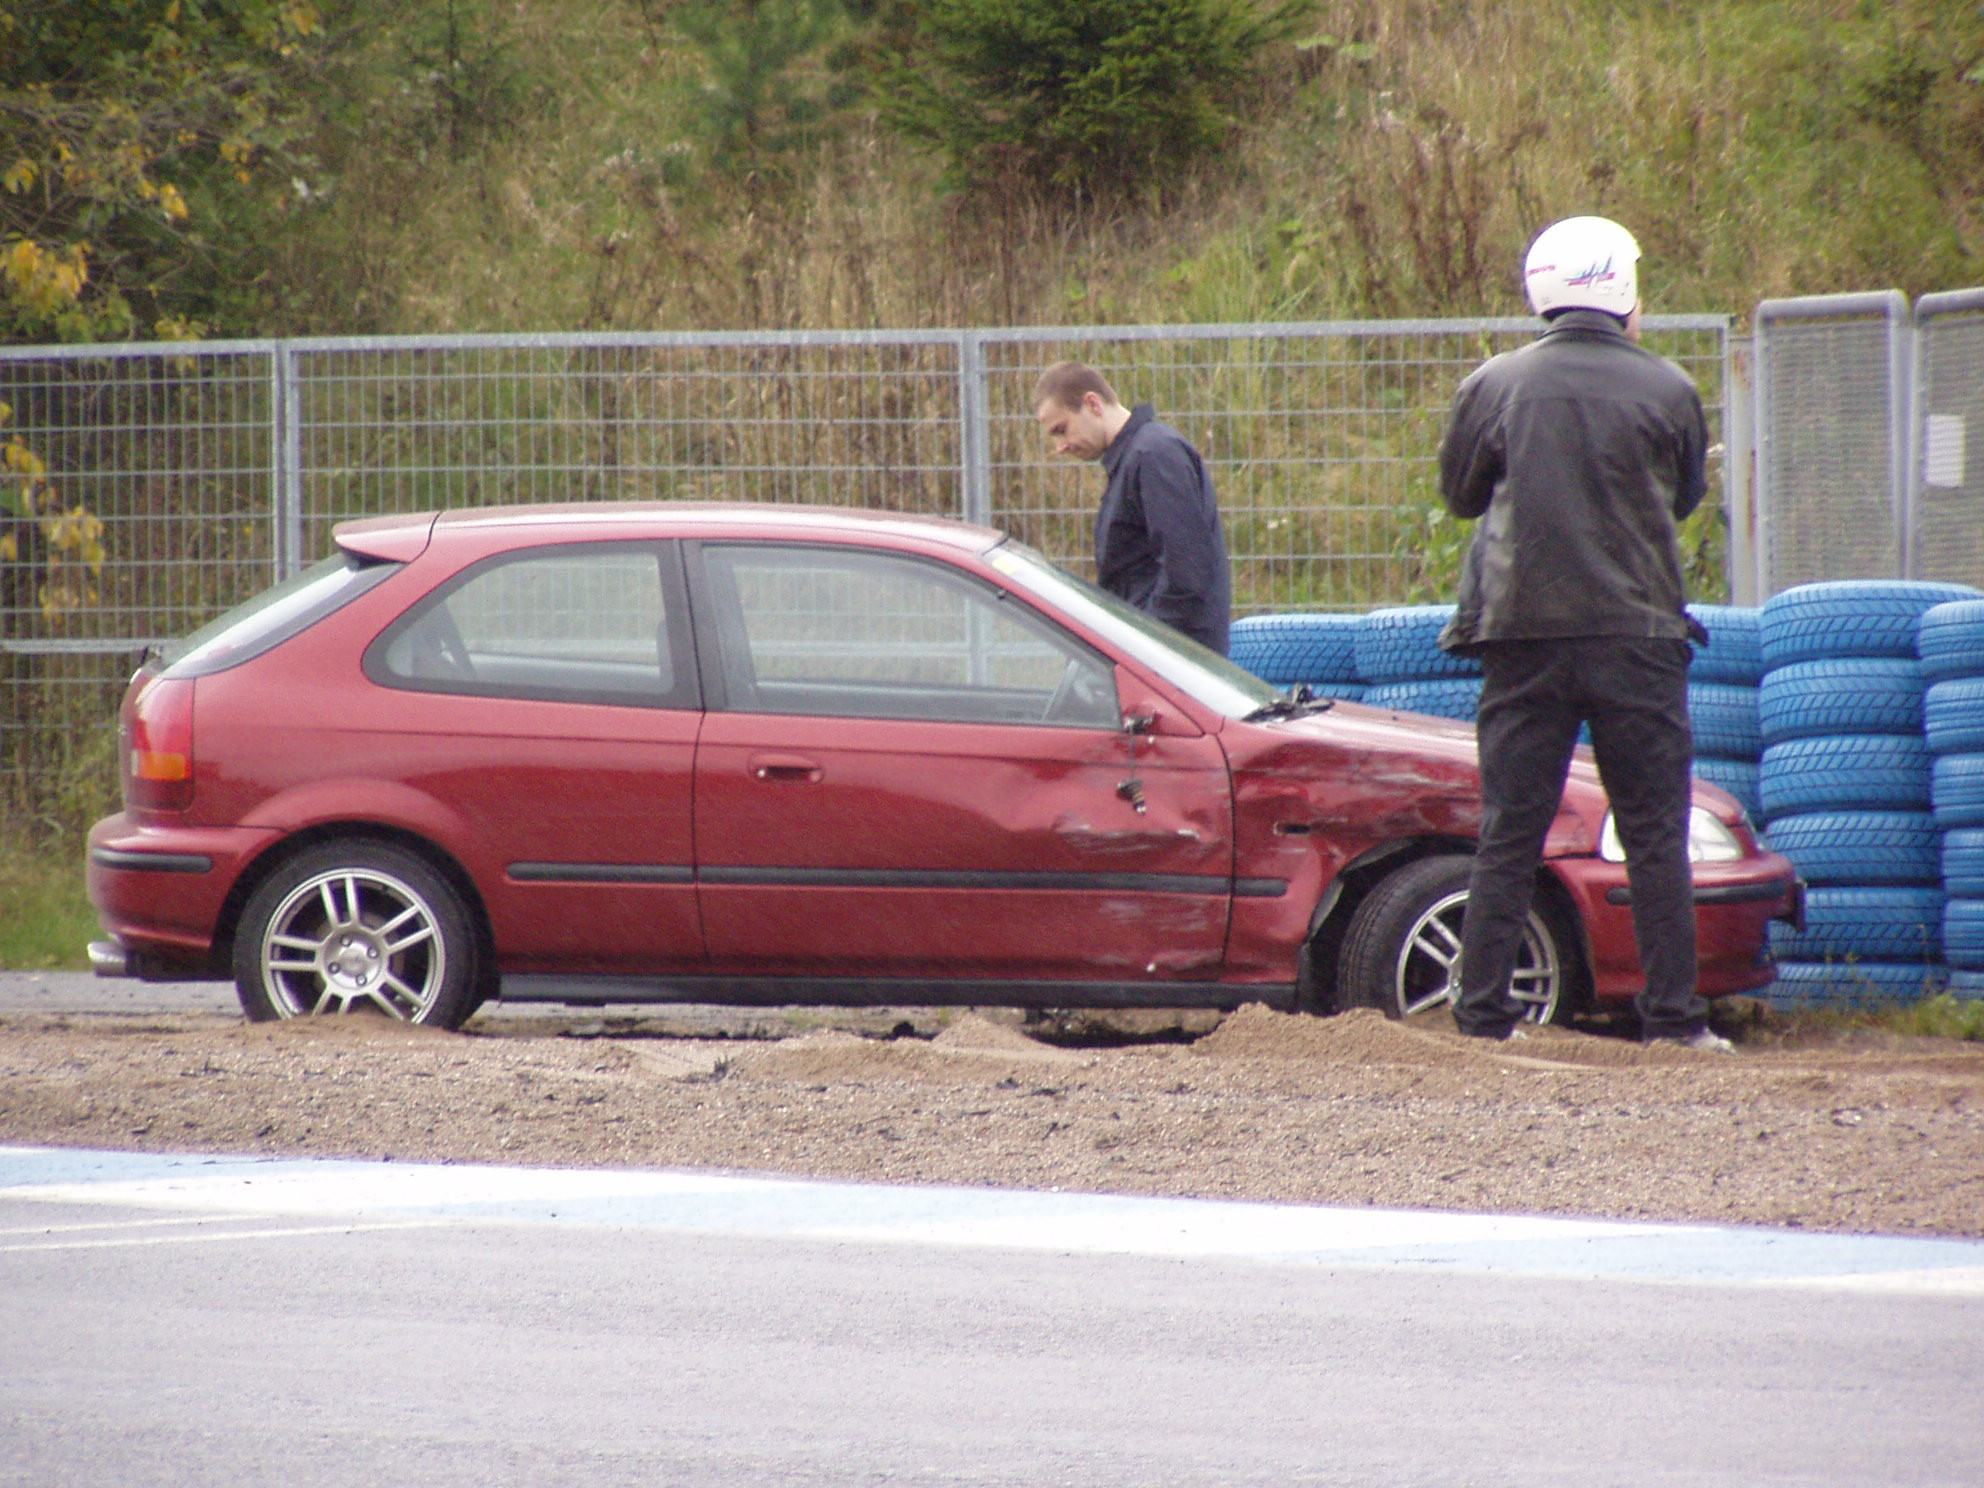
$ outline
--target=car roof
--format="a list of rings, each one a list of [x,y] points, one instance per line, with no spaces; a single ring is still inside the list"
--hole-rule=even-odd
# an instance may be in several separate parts
[[[597,530],[601,536],[704,537],[792,537],[816,540],[881,538],[978,554],[1003,541],[1006,535],[995,529],[946,518],[854,508],[795,504],[642,501],[611,502],[527,504],[456,509],[359,519],[338,525],[333,536],[341,547],[381,557],[408,557],[442,534],[486,533],[497,528],[556,528],[562,531]]]

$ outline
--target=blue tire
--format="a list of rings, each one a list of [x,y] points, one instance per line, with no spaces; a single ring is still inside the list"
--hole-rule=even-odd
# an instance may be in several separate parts
[[[1917,650],[1921,669],[1926,680],[1931,683],[1961,677],[1984,675],[1984,598],[1949,601],[1923,613],[1918,629]]]
[[[1417,713],[1472,723],[1476,717],[1482,684],[1479,679],[1455,678],[1375,684],[1367,687],[1362,701],[1371,706]]]
[[[1753,821],[1763,819],[1759,786],[1760,767],[1755,760],[1735,760],[1698,756],[1691,763],[1691,773],[1697,778],[1720,788],[1736,798]]]
[[[1451,604],[1377,609],[1362,616],[1356,629],[1355,648],[1357,675],[1368,684],[1480,676],[1479,661],[1445,652],[1437,644],[1439,636],[1456,611]]]
[[[1716,758],[1755,759],[1761,750],[1759,691],[1755,687],[1691,681],[1686,691],[1695,750]]]
[[[1360,616],[1306,613],[1247,616],[1232,622],[1228,655],[1235,663],[1277,687],[1300,683],[1356,682],[1355,638]]]
[[[1359,682],[1341,682],[1321,681],[1306,683],[1312,696],[1333,698],[1348,701],[1361,701],[1369,690],[1366,684]]]
[[[1762,744],[1830,735],[1920,734],[1923,728],[1924,688],[1916,661],[1902,658],[1856,658],[1793,663],[1766,674],[1756,694]]]
[[[1690,672],[1692,682],[1713,682],[1755,687],[1764,674],[1761,646],[1761,610],[1755,607],[1691,604],[1686,610],[1708,630],[1708,644],[1695,650]]]
[[[1926,689],[1923,711],[1925,733],[1932,754],[1940,756],[1984,751],[1984,676],[1941,681]]]
[[[1760,793],[1764,816],[1770,820],[1799,813],[1844,810],[1922,810],[1930,808],[1930,756],[1926,741],[1920,737],[1843,735],[1790,741],[1766,747],[1761,758]]]
[[[1944,832],[1941,838],[1940,863],[1942,881],[1945,891],[1954,898],[1984,899],[1984,828],[1961,828]]]
[[[1944,883],[1944,839],[1929,812],[1864,812],[1850,811],[1790,815],[1773,821],[1765,834],[1766,846],[1790,860],[1810,885],[1932,886]]]
[[[1761,995],[1769,1005],[1782,1009],[1822,1006],[1845,1006],[1921,1000],[1939,993],[1946,983],[1947,969],[1935,965],[1916,963],[1782,962],[1777,967],[1777,981]]]
[[[1960,828],[1984,827],[1984,753],[1941,756],[1934,760],[1931,781],[1933,811],[1937,825],[1947,831]]]
[[[1952,898],[1947,901],[1942,928],[1944,958],[1951,967],[1972,971],[1984,970],[1984,899]]]
[[[1946,897],[1941,888],[1829,886],[1809,888],[1806,898],[1806,927],[1802,932],[1782,922],[1772,922],[1770,933],[1772,954],[1782,959],[1812,961],[1859,960],[1896,963],[1937,961],[1942,953]]]
[[[1944,990],[1951,996],[1961,1001],[1973,1001],[1984,1000],[1984,971],[1951,970]]]
[[[1955,600],[1980,597],[1978,591],[1963,585],[1916,581],[1843,580],[1802,585],[1773,596],[1762,606],[1761,645],[1766,672],[1801,661],[1853,657],[1915,658],[1921,614],[1937,605]]]

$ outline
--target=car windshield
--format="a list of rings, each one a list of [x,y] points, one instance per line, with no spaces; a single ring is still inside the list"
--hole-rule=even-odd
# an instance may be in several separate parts
[[[237,605],[184,638],[162,643],[153,649],[158,664],[176,677],[202,676],[236,666],[275,647],[360,595],[400,567],[397,563],[377,562],[340,552]]]
[[[1202,704],[1229,718],[1243,719],[1280,700],[1282,693],[1224,657],[1089,582],[1067,573],[1027,546],[1009,539],[987,555],[987,561],[1004,577],[1083,624]]]

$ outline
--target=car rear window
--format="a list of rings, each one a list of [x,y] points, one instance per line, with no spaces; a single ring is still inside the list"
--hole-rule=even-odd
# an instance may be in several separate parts
[[[276,647],[376,586],[403,565],[341,552],[254,596],[184,638],[159,645],[154,652],[166,675],[183,678],[208,675],[239,665]]]

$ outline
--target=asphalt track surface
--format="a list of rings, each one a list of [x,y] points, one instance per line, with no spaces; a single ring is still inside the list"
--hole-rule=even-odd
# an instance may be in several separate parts
[[[22,1148],[0,1152],[0,1485],[241,1485],[737,1485],[1371,1486],[1964,1485],[1984,1484],[1984,1242],[1708,1226],[823,1182],[713,1171],[537,1169]],[[0,1007],[89,1012],[221,1010],[232,1002],[224,984],[154,989],[56,974],[3,974]]]

